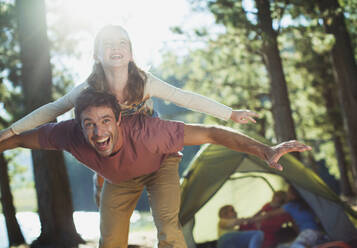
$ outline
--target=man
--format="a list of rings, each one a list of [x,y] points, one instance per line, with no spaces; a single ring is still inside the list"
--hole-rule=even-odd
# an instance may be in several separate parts
[[[106,179],[104,185],[100,203],[101,225],[100,247],[127,247],[130,217],[143,188],[147,188],[155,224],[158,230],[159,247],[186,247],[178,219],[180,200],[179,178],[175,159],[181,159],[166,155],[179,152],[185,145],[198,145],[206,143],[219,144],[238,151],[253,154],[264,160],[272,167],[281,170],[282,166],[278,162],[279,158],[286,153],[296,151],[300,152],[312,149],[296,141],[290,141],[271,147],[265,145],[237,132],[221,127],[187,124],[180,122],[166,121],[141,115],[134,115],[120,119],[120,108],[115,97],[109,94],[87,89],[77,98],[75,106],[75,119],[55,124],[48,124],[8,139],[0,144],[0,152],[17,147],[22,147],[34,149],[55,149],[68,151],[89,168],[95,171]],[[164,160],[166,166],[160,166]]]

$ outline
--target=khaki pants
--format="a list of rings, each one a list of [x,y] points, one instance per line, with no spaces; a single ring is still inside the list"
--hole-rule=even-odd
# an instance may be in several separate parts
[[[105,181],[101,197],[100,208],[100,227],[101,235],[99,247],[103,248],[127,248],[128,244],[128,236],[129,232],[130,218],[138,200],[145,186],[146,187],[151,208],[155,224],[158,232],[159,248],[186,248],[186,246],[178,218],[180,203],[180,192],[178,171],[178,167],[181,157],[170,156],[164,160],[159,170],[151,174],[142,176],[119,184],[112,184]]]

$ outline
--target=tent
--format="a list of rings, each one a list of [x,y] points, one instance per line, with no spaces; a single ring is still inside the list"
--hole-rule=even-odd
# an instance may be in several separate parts
[[[284,166],[284,171],[278,171],[269,167],[265,162],[254,156],[234,151],[218,145],[205,145],[196,155],[187,169],[181,184],[182,191],[181,198],[180,220],[184,228],[184,234],[189,247],[196,247],[194,243],[203,243],[217,239],[218,210],[222,205],[231,204],[236,208],[239,217],[249,217],[258,211],[264,203],[270,201],[274,190],[287,189],[287,183],[292,184],[299,192],[315,213],[329,237],[334,240],[349,241],[357,237],[357,213],[346,204],[311,170],[306,167],[291,155],[287,154],[281,158],[280,163]],[[256,138],[265,143],[261,138]]]

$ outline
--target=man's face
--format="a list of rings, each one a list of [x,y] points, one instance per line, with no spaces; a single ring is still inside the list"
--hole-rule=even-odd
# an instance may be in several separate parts
[[[89,107],[82,112],[80,117],[81,123],[82,131],[88,143],[97,151],[100,156],[106,157],[118,151],[121,147],[122,143],[119,124],[120,124],[120,120],[116,121],[115,115],[110,107],[104,106],[100,106],[96,107]]]

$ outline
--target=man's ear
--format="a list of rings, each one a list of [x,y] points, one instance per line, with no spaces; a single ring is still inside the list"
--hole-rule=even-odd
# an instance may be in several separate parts
[[[83,127],[82,123],[83,122],[79,123],[80,129],[80,131],[85,138],[86,139],[87,139],[87,135],[88,135],[86,131]]]
[[[75,118],[75,120],[79,126],[81,130],[83,130],[83,126],[82,119],[80,118]]]

